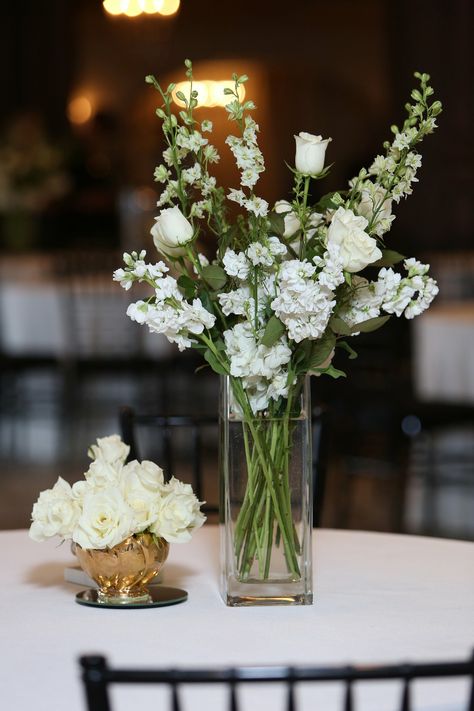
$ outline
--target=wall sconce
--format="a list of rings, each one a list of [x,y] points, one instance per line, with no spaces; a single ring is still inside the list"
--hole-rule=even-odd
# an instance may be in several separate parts
[[[197,91],[198,108],[203,106],[208,107],[223,107],[232,100],[232,96],[224,94],[224,89],[227,88],[234,90],[235,86],[234,82],[229,80],[222,81],[205,80],[201,81],[193,81],[193,90]],[[177,83],[172,93],[174,102],[180,107],[186,106],[183,101],[177,97],[177,93],[181,92],[187,97],[189,96],[190,86],[190,82],[185,81]],[[245,89],[244,85],[239,85],[239,97],[242,102],[245,96]]]
[[[123,15],[130,17],[136,17],[143,14],[150,15],[155,14],[159,14],[163,16],[169,16],[175,14],[178,10],[180,6],[180,0],[103,0],[103,6],[107,13],[114,16]]]
[[[93,108],[91,100],[87,96],[79,95],[70,100],[67,107],[67,116],[70,122],[76,125],[81,125],[87,123],[92,118],[93,112]]]

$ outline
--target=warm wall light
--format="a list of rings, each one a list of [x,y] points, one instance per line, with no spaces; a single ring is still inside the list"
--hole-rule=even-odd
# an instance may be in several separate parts
[[[163,0],[162,7],[159,11],[162,15],[168,16],[174,14],[178,11],[180,4],[180,0]]]
[[[67,114],[68,118],[72,123],[80,125],[85,123],[92,117],[92,105],[90,100],[85,96],[78,96],[70,101],[67,108]]]
[[[224,106],[232,100],[232,96],[224,94],[224,89],[229,88],[234,89],[234,82],[229,80],[223,81],[204,80],[202,81],[193,81],[193,90],[197,91],[198,106],[214,107],[219,106]],[[178,92],[182,92],[187,99],[189,95],[190,85],[188,81],[177,83],[173,93],[173,99],[176,104],[181,107],[185,106],[184,102],[176,96]],[[245,89],[243,85],[239,85],[239,97],[242,102],[245,96]]]
[[[103,7],[109,14],[117,16],[122,14],[128,17],[136,17],[142,14],[160,14],[164,16],[169,16],[175,14],[178,10],[180,6],[180,0],[103,0]]]

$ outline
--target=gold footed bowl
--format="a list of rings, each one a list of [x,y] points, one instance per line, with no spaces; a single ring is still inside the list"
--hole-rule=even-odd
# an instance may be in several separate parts
[[[154,536],[148,533],[143,533],[130,536],[113,548],[97,549],[83,549],[76,543],[74,551],[82,568],[98,585],[97,601],[104,604],[134,604],[148,602],[152,599],[146,586],[158,573],[167,559],[169,551],[169,544],[165,539]]]

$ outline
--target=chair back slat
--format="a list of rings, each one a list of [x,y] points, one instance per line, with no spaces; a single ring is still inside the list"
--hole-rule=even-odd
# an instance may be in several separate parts
[[[352,680],[348,679],[345,686],[343,711],[354,711],[353,694],[353,689]]]
[[[473,650],[471,657],[471,676],[470,693],[468,705],[468,711],[474,711],[474,652]]]
[[[82,669],[82,676],[88,708],[97,711],[111,711],[106,680],[107,664],[105,657],[98,655],[81,657],[80,662]]]
[[[202,468],[201,464],[202,460],[202,448],[201,431],[197,426],[193,425],[192,430],[193,468],[195,487],[196,491],[200,493],[201,498],[203,493]]]
[[[411,711],[410,698],[410,677],[406,676],[404,680],[403,684],[401,704],[400,711]]]
[[[229,684],[229,711],[238,711],[238,703],[236,685],[232,679]]]
[[[296,711],[295,694],[294,684],[293,679],[288,680],[287,701],[286,707],[287,711]]]
[[[171,701],[172,711],[181,711],[181,707],[180,702],[178,687],[177,683],[173,682],[172,681],[171,688]]]

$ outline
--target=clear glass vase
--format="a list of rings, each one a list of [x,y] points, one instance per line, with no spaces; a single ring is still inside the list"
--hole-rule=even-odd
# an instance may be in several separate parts
[[[223,377],[221,383],[220,425],[221,531],[221,591],[225,603],[230,606],[275,605],[312,605],[312,483],[311,418],[309,377],[294,385],[280,416],[253,415],[249,408],[244,408],[244,392],[239,379]]]

